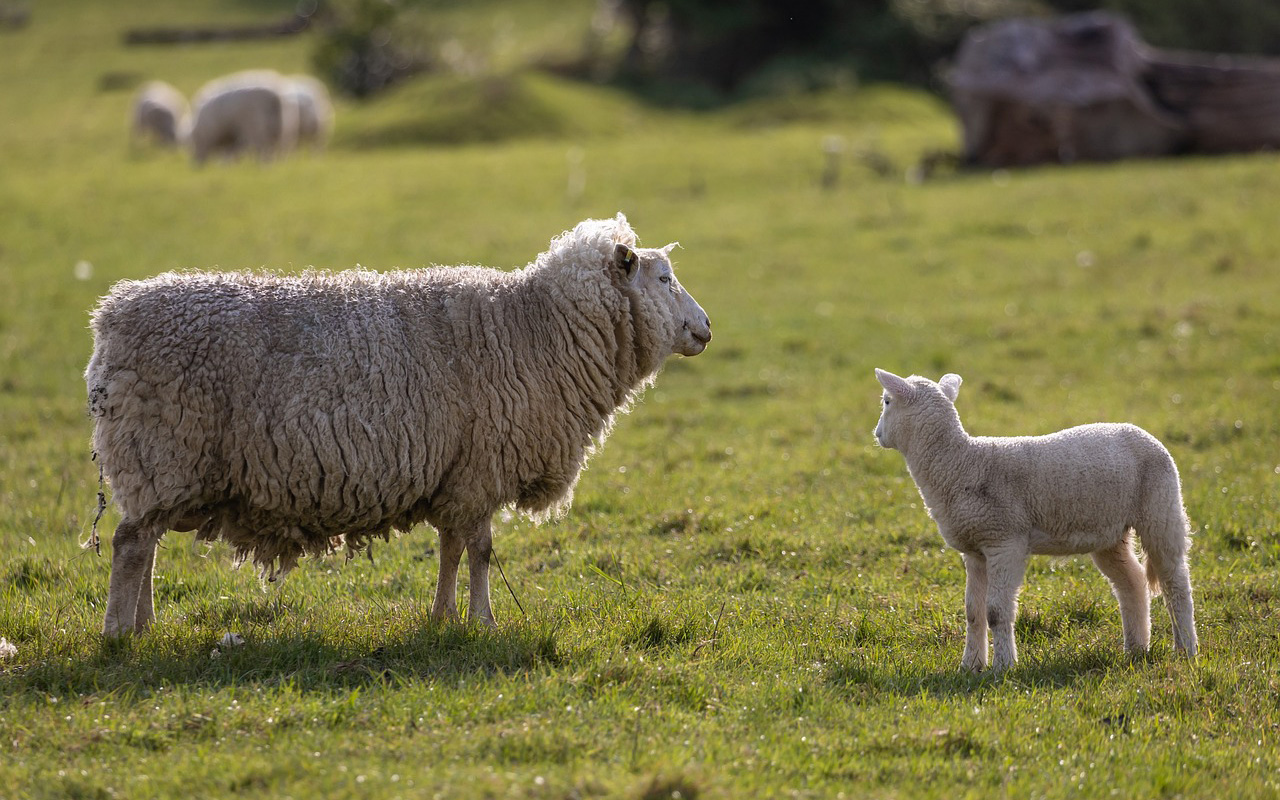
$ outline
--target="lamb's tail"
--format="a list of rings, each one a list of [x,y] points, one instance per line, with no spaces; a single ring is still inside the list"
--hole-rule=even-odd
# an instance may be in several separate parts
[[[1155,597],[1160,595],[1162,590],[1162,585],[1160,581],[1154,561],[1149,554],[1144,554],[1143,558],[1148,585],[1151,596]]]

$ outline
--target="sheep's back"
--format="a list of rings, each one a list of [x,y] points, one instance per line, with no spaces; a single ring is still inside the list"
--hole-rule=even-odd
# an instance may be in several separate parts
[[[187,276],[129,284],[105,300],[95,316],[96,348],[87,375],[96,419],[95,448],[124,513],[143,514],[159,509],[204,509],[234,506],[324,533],[383,527],[429,494],[450,446],[450,412],[438,398],[449,396],[449,370],[404,318],[394,294],[351,282],[285,280],[254,276]]]

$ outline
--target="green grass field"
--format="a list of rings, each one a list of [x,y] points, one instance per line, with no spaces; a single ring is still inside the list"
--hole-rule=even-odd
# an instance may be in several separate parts
[[[0,797],[1052,798],[1280,796],[1280,282],[1280,158],[1274,155],[938,176],[919,185],[903,178],[924,152],[956,147],[956,129],[942,102],[890,87],[764,101],[702,115],[646,108],[625,95],[520,69],[520,64],[579,45],[594,3],[443,3],[442,24],[492,69],[481,77],[432,76],[365,105],[340,102],[337,137],[326,154],[195,169],[179,154],[129,149],[126,122],[133,80],[161,76],[191,94],[205,79],[242,67],[307,68],[309,38],[213,47],[124,48],[119,33],[128,25],[274,18],[292,5],[209,0],[179,6],[152,0],[122,5],[71,0],[35,6],[29,28],[0,34],[0,629],[18,653],[0,663]],[[679,240],[678,276],[711,315],[716,338],[702,357],[673,360],[583,474],[572,511],[553,523],[501,518],[494,544],[512,591],[494,575],[495,632],[428,621],[437,543],[427,528],[375,548],[372,560],[308,560],[278,586],[231,567],[228,553],[171,533],[158,558],[156,629],[120,644],[101,640],[114,511],[105,516],[102,555],[82,549],[97,505],[82,373],[91,348],[86,315],[114,281],[179,268],[393,268],[462,262],[521,267],[574,222],[623,210],[648,246]],[[1134,421],[1164,440],[1179,464],[1195,536],[1191,559],[1202,651],[1194,662],[1173,655],[1163,601],[1155,600],[1152,653],[1136,660],[1122,655],[1119,610],[1088,558],[1032,560],[1017,626],[1022,662],[1003,676],[961,674],[964,568],[933,528],[898,453],[874,446],[879,366],[903,374],[963,374],[959,411],[973,434],[1035,434],[1094,420]],[[833,135],[846,142],[838,185],[822,189],[823,141]],[[242,633],[245,646],[217,649],[225,632]],[[583,191],[569,191],[571,169],[582,169]]]

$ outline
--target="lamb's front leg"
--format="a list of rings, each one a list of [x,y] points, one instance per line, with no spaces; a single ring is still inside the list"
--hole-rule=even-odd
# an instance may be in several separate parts
[[[1144,652],[1148,649],[1150,640],[1150,596],[1146,575],[1134,552],[1131,538],[1127,535],[1114,547],[1092,553],[1092,558],[1097,567],[1110,581],[1120,609],[1124,647],[1127,652]]]
[[[988,583],[986,558],[980,553],[964,553],[963,557],[966,573],[965,605],[966,619],[966,637],[961,666],[975,672],[979,672],[986,668],[988,660],[988,639],[987,594]]]
[[[1017,660],[1017,650],[1014,633],[1014,626],[1017,610],[1017,597],[1024,578],[1028,557],[1025,542],[1015,542],[996,548],[988,548],[985,552],[988,582],[987,599],[987,622],[992,634],[993,646],[992,667],[998,671],[1011,667]]]

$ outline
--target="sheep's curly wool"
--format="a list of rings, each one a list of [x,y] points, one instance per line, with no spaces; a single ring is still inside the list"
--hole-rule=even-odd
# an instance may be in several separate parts
[[[636,236],[621,215],[562,234],[532,265],[512,273],[474,267],[436,268],[380,273],[360,270],[287,276],[246,273],[173,273],[117,284],[91,317],[96,347],[86,372],[97,457],[123,515],[159,529],[197,530],[199,539],[224,539],[271,576],[293,567],[301,555],[326,553],[344,544],[354,550],[425,520],[437,526],[468,523],[508,504],[539,517],[565,509],[584,463],[624,408],[652,379],[670,351],[671,332],[683,324],[668,309],[625,287],[616,270],[605,269],[618,244],[635,246]]]

